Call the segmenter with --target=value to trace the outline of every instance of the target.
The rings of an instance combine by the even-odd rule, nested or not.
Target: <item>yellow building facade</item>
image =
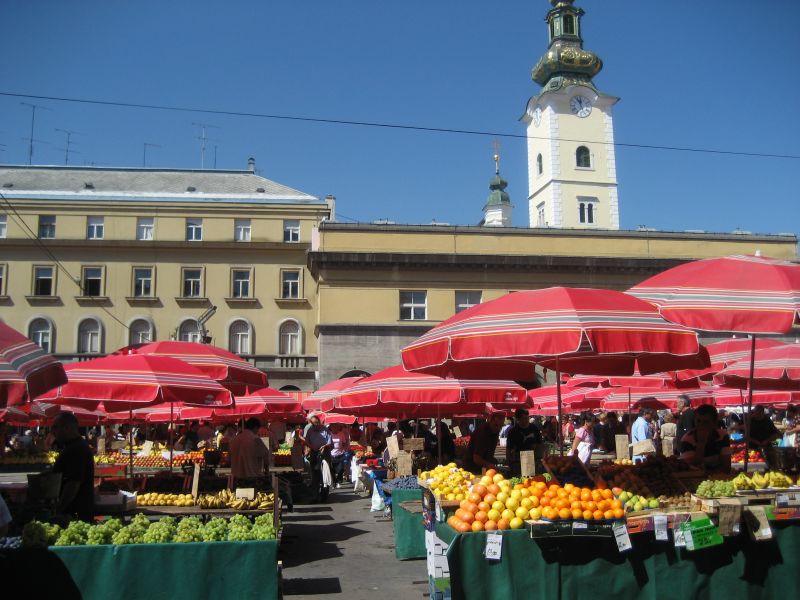
[[[0,167],[0,276],[0,318],[66,361],[107,353],[128,344],[158,339],[200,340],[204,338],[243,356],[270,373],[272,386],[309,390],[315,387],[317,363],[316,328],[316,285],[305,266],[312,230],[331,215],[332,203],[257,176],[253,170],[233,171],[83,168],[68,167]]]

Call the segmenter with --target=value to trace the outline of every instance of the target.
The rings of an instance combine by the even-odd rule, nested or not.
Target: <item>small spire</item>
[[[498,176],[500,172],[500,166],[499,168],[500,160],[500,145],[499,141],[495,140],[492,142],[493,150],[494,150],[493,159],[495,163],[495,172]]]

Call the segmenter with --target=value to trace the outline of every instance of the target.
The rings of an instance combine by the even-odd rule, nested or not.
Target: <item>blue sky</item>
[[[2,1],[0,19],[5,25],[0,41],[0,91],[55,96],[524,134],[519,118],[529,97],[539,91],[529,72],[548,44],[543,18],[550,5],[544,0],[410,0],[395,3],[355,0],[340,2],[212,1]],[[206,166],[212,164],[215,144],[219,168],[243,168],[253,155],[262,175],[316,195],[336,194],[340,216],[365,221],[383,218],[405,223],[477,224],[493,172],[491,137],[106,107],[38,100],[36,136],[35,164],[63,164],[64,137],[56,128],[76,130],[73,163],[140,167],[144,141],[162,146],[148,150],[148,167],[200,167],[197,121],[212,124]],[[582,21],[585,46],[601,55],[606,66],[595,82],[601,90],[623,98],[614,110],[617,142],[800,155],[800,89],[795,62],[800,52],[800,2],[779,0],[767,4],[745,0],[645,2],[638,0],[578,0],[587,13]],[[702,229],[714,231],[800,232],[797,183],[800,160],[617,148],[621,222],[622,228]],[[30,111],[17,98],[0,96],[0,162],[27,164]],[[527,225],[527,158],[523,139],[501,138],[502,173],[508,180],[516,225]]]

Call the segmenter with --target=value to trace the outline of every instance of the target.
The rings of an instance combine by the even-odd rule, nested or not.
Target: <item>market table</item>
[[[604,597],[635,598],[701,598],[733,600],[737,598],[800,598],[800,577],[797,572],[800,561],[800,528],[796,525],[771,522],[774,539],[754,543],[746,532],[726,539],[722,545],[693,552],[675,548],[671,542],[656,542],[651,532],[632,535],[633,550],[620,554],[613,538],[584,538],[532,539],[527,529],[502,531],[502,556],[500,561],[490,562],[483,555],[486,542],[486,532],[459,534],[446,524],[436,523],[435,534],[450,547],[447,551],[452,599],[527,598],[533,593],[545,598],[579,598],[594,594],[600,585]]]
[[[277,540],[265,541],[152,544],[106,546],[51,547],[50,551],[63,562],[85,600],[103,600],[111,598],[118,600],[176,600],[221,597],[270,599],[278,597]]]
[[[401,560],[420,558],[425,558],[426,554],[425,539],[425,531],[422,518],[422,489],[396,489],[385,491],[392,494],[392,514],[396,557]],[[402,505],[407,502],[419,502],[419,512],[412,512]]]

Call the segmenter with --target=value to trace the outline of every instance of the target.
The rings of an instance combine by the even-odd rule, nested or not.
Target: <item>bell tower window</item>
[[[536,163],[537,175],[542,175],[543,171],[543,161],[542,154],[538,154],[537,156]]]
[[[580,224],[592,225],[596,223],[597,219],[597,207],[598,199],[594,197],[578,197],[578,219]]]
[[[591,168],[591,154],[589,150],[586,146],[579,146],[576,151],[576,166],[579,168]]]
[[[572,14],[567,14],[563,16],[563,30],[564,34],[575,35],[575,18]]]

